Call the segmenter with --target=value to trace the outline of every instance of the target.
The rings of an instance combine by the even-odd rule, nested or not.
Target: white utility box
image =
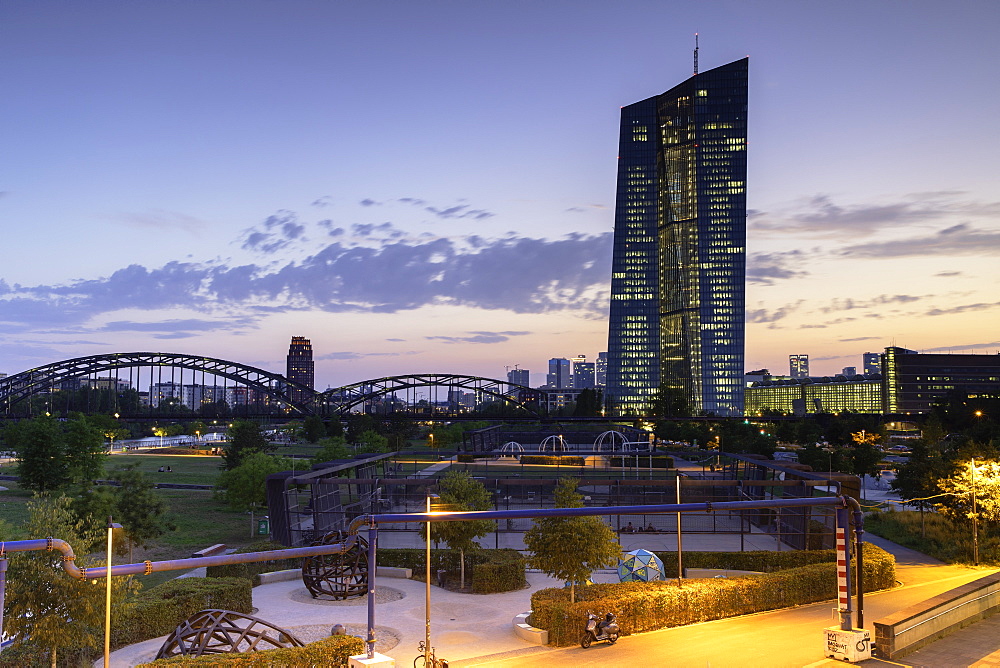
[[[825,638],[825,656],[844,661],[856,662],[872,658],[871,637],[870,631],[863,629],[842,630],[839,626],[824,628]]]
[[[366,654],[368,653],[349,657],[349,668],[395,668],[395,659],[376,652],[372,658]]]

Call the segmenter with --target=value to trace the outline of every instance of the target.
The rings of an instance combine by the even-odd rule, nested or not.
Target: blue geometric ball
[[[618,565],[617,571],[621,582],[646,582],[665,579],[663,573],[664,569],[662,561],[652,552],[642,549],[637,549],[624,554]]]

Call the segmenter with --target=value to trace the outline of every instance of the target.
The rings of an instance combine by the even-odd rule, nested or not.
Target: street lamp
[[[104,668],[110,668],[110,644],[112,581],[111,577],[112,565],[113,535],[116,530],[122,530],[122,525],[113,522],[112,517],[109,515],[107,529],[107,561],[106,584],[106,606],[105,623],[104,646]]]
[[[975,457],[970,460],[971,468],[972,502],[973,538],[973,556],[974,566],[978,566],[978,522],[977,503],[976,470]]]
[[[425,594],[425,631],[424,654],[424,665],[427,666],[431,665],[430,655],[431,651],[430,640],[431,618],[431,521],[426,522],[426,553]],[[428,494],[426,500],[426,512],[430,514],[433,505],[440,501],[440,497],[435,494]]]

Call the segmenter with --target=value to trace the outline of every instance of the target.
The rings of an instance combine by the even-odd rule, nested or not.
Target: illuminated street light
[[[109,515],[107,529],[107,561],[106,584],[106,606],[105,623],[104,646],[104,668],[110,668],[111,599],[112,597],[112,561],[113,537],[115,530],[120,531],[123,527],[119,523],[114,523],[111,516]]]
[[[424,655],[424,666],[432,665],[430,659],[431,646],[430,641],[431,617],[431,521],[426,522],[426,558],[425,589],[425,632]],[[440,501],[440,497],[435,494],[429,494],[426,499],[426,513],[431,514],[432,505]]]

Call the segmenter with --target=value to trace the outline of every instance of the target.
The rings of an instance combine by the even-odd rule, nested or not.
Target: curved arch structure
[[[533,415],[537,415],[536,407],[543,391],[495,379],[454,374],[417,374],[387,377],[365,381],[325,391],[319,397],[318,404],[341,414],[347,414],[353,407],[371,402],[380,397],[415,388],[428,387],[440,387],[452,390],[462,390],[475,393],[477,397],[487,396],[525,410]]]
[[[35,368],[0,379],[0,404],[6,413],[10,411],[11,406],[32,395],[51,388],[67,380],[133,367],[170,367],[186,369],[228,379],[260,391],[275,401],[286,405],[294,412],[307,414],[312,413],[311,399],[297,404],[291,401],[287,393],[290,388],[303,391],[308,398],[317,395],[313,389],[287,379],[282,375],[239,363],[208,357],[169,353],[137,352],[133,353],[116,353],[75,358]]]
[[[149,367],[170,367],[189,370],[227,379],[261,392],[275,402],[288,407],[290,411],[298,414],[331,413],[346,415],[354,407],[373,402],[382,397],[415,388],[436,387],[473,392],[478,399],[489,397],[522,409],[533,415],[538,415],[537,407],[542,403],[544,391],[495,379],[455,374],[424,374],[395,376],[363,381],[320,393],[279,374],[236,362],[207,357],[173,353],[135,352],[95,355],[70,359],[34,368],[0,379],[0,409],[9,414],[12,406],[32,395],[47,391],[65,381],[92,375],[108,374],[117,369]],[[288,390],[297,390],[307,399],[293,403]]]

